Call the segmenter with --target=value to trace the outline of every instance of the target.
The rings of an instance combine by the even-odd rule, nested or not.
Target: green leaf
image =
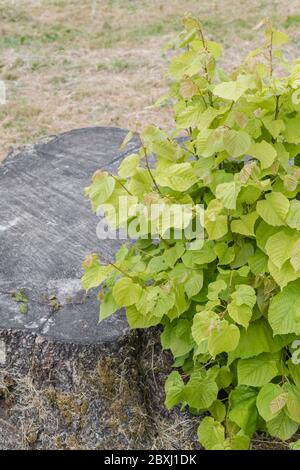
[[[299,389],[295,386],[288,383],[284,385],[284,389],[286,392],[286,407],[285,411],[288,416],[294,421],[300,424],[300,393]]]
[[[229,245],[225,242],[219,242],[214,245],[214,249],[217,256],[219,260],[220,265],[225,265],[229,264],[234,260],[235,254],[234,247],[232,246],[227,246]]]
[[[290,444],[289,445],[290,449],[293,450],[300,450],[300,439],[296,440],[298,441],[293,442]]]
[[[241,183],[237,181],[233,181],[228,183],[219,184],[216,189],[216,197],[221,200],[225,208],[230,209],[236,209],[236,202],[239,192],[241,188]]]
[[[261,250],[257,249],[254,254],[249,257],[248,259],[248,263],[252,272],[254,275],[263,274],[267,271],[268,258],[267,257]]]
[[[300,298],[299,294],[300,284],[300,280],[297,280],[284,287],[282,291],[273,298],[270,304],[268,319],[275,335],[293,333],[300,334]]]
[[[212,450],[216,446],[220,445],[224,445],[225,439],[225,431],[223,426],[217,421],[216,421],[211,417],[206,417],[202,419],[202,420],[198,429],[198,438],[203,447],[208,450]]]
[[[249,135],[245,131],[239,130],[241,131],[228,130],[224,137],[224,145],[225,149],[232,158],[236,158],[242,155],[246,154],[249,149],[251,142]]]
[[[255,223],[258,217],[258,215],[256,211],[255,211],[245,215],[241,215],[240,218],[241,219],[233,220],[231,224],[231,228],[232,232],[247,236],[255,236],[254,229]]]
[[[228,312],[231,318],[237,323],[247,328],[251,319],[252,315],[252,309],[247,305],[238,305],[234,302],[231,302],[228,306]]]
[[[228,363],[230,363],[237,358],[247,358],[257,356],[262,353],[267,352],[273,353],[278,351],[283,347],[292,341],[292,336],[288,335],[284,337],[277,336],[273,338],[273,332],[266,319],[261,318],[253,322],[251,322],[247,330],[241,328],[241,334],[239,343],[235,351],[229,353]]]
[[[220,279],[211,283],[208,285],[208,289],[207,298],[210,300],[217,300],[219,297],[220,292],[221,292],[227,289],[227,285],[224,280]]]
[[[179,320],[166,325],[162,334],[161,335],[161,342],[163,349],[170,349],[174,357],[179,357],[184,355],[191,351],[193,344],[191,336],[191,325],[190,321],[183,319]]]
[[[214,95],[215,95],[228,100],[237,101],[252,85],[252,81],[246,76],[241,76],[235,81],[229,81],[221,83],[218,85],[216,85],[213,91]]]
[[[254,288],[248,285],[242,284],[236,286],[236,290],[235,291],[232,295],[233,300],[235,301],[238,306],[240,306],[244,304],[248,306],[252,309],[254,306],[256,302],[256,294]]]
[[[211,355],[215,357],[222,352],[229,352],[233,350],[237,347],[240,337],[240,332],[238,327],[234,325],[229,323],[225,320],[221,320],[217,327],[213,329],[210,335],[208,342],[208,349]]]
[[[188,403],[189,407],[199,410],[208,409],[217,398],[218,388],[215,382],[212,378],[208,377],[204,377],[196,371],[191,376],[183,391],[183,399]]]
[[[213,330],[218,327],[219,322],[219,318],[216,312],[203,310],[204,311],[199,312],[194,316],[192,328],[192,333],[193,337],[197,344],[200,344],[210,336]]]
[[[126,315],[130,328],[134,329],[139,328],[148,328],[156,325],[160,322],[160,318],[155,316],[146,316],[138,310],[137,309],[134,305],[130,305],[132,306],[126,307]]]
[[[297,116],[297,117],[285,120],[285,130],[284,135],[286,142],[290,143],[299,144],[300,140],[300,116]]]
[[[177,191],[186,191],[197,182],[197,178],[190,163],[187,162],[174,164],[168,166],[167,171],[158,173],[155,176],[157,184],[161,186],[165,186]]]
[[[209,239],[212,240],[217,240],[222,238],[228,232],[227,217],[228,216],[223,215],[217,216],[215,220],[210,220],[205,214],[205,228],[208,234]]]
[[[112,292],[117,305],[120,307],[126,307],[137,303],[142,295],[142,287],[138,284],[134,282],[131,278],[125,277],[118,280],[114,286]]]
[[[296,242],[300,240],[299,235],[293,231],[286,228],[287,229],[280,230],[275,234],[270,237],[265,246],[265,250],[270,259],[275,266],[279,269],[283,266],[285,262],[289,260],[292,256],[294,247]]]
[[[277,155],[276,149],[269,143],[263,140],[264,141],[262,141],[258,143],[253,143],[248,151],[249,154],[260,161],[261,163],[261,168],[264,169],[269,168],[274,162]]]
[[[285,406],[286,402],[286,398],[283,400],[281,400],[281,405],[276,407],[272,406],[272,402],[274,404],[274,400],[277,400],[277,404],[280,405],[280,400],[277,399],[281,397],[283,391],[279,385],[271,383],[268,383],[262,387],[258,394],[257,399],[256,405],[260,415],[265,421],[269,421],[279,414],[280,410]]]
[[[118,306],[115,301],[111,291],[108,291],[100,305],[100,308],[99,321],[102,321],[110,316],[118,310]]]
[[[288,214],[286,220],[287,225],[292,228],[299,230],[300,230],[300,201],[299,201],[295,199],[295,200],[290,201],[290,206]]]
[[[203,272],[199,271],[201,272],[195,272],[189,275],[189,276],[184,286],[188,297],[192,297],[198,294],[201,290],[203,286]]]
[[[159,286],[150,286],[143,290],[143,292],[139,299],[136,303],[137,308],[146,315],[147,314],[161,318],[165,315],[172,309],[175,304],[175,295],[174,288],[170,293],[170,286],[166,289]]]
[[[83,265],[83,269],[84,267],[85,272],[81,280],[81,284],[85,290],[89,291],[88,290],[94,287],[98,287],[104,282],[108,275],[112,271],[112,267],[109,265],[101,265],[101,264],[96,254],[92,254],[85,258]]]
[[[266,223],[272,226],[277,226],[284,225],[287,215],[289,211],[289,200],[281,193],[277,192],[273,192],[266,195],[265,200],[259,201],[257,202],[256,209],[258,213]]]
[[[93,210],[96,211],[98,207],[102,204],[107,201],[114,191],[116,182],[114,178],[110,176],[107,172],[99,170],[93,176],[92,184],[88,187],[85,188],[85,192],[90,198]]]
[[[214,418],[218,421],[221,422],[225,419],[226,413],[226,407],[222,401],[218,400],[215,400],[211,406],[210,405],[209,411],[213,417]]]
[[[139,165],[141,158],[142,157],[138,154],[132,154],[128,156],[121,162],[121,163],[118,170],[118,173],[121,178],[127,178],[133,176],[136,170]]]
[[[165,401],[165,405],[169,410],[178,404],[179,404],[182,399],[182,395],[184,387],[184,384],[179,373],[177,371],[173,371],[168,377],[165,383],[165,390],[166,396]]]
[[[240,359],[238,362],[237,367],[238,383],[241,385],[246,385],[256,387],[260,387],[264,385],[278,375],[277,363],[272,355],[262,354],[254,358],[244,359]]]
[[[255,389],[243,386],[239,386],[230,393],[229,400],[230,406],[230,410],[228,414],[229,419],[238,425],[244,432],[246,434],[251,436],[256,428],[256,424],[258,415],[256,407],[256,402],[257,392]]]
[[[286,414],[284,410],[281,410],[277,416],[271,420],[267,422],[267,429],[270,435],[274,437],[278,437],[280,439],[284,441],[292,437],[298,429],[299,425],[294,421],[289,418]]]

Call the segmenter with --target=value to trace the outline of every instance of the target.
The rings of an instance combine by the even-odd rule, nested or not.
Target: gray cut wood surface
[[[114,316],[98,326],[98,316],[99,306],[94,292],[85,297],[79,281],[82,274],[82,262],[85,256],[92,252],[104,253],[105,258],[113,258],[119,242],[115,240],[96,240],[96,227],[99,220],[96,215],[92,213],[89,200],[84,194],[84,189],[90,182],[92,174],[99,168],[105,168],[112,172],[116,171],[121,159],[128,153],[138,148],[137,140],[130,143],[125,154],[120,152],[120,145],[126,134],[124,129],[99,127],[75,130],[58,136],[46,142],[35,145],[7,158],[0,168],[0,328],[28,329],[54,339],[93,344],[113,340],[127,328],[123,315]],[[20,313],[20,304],[12,292],[21,290],[28,300],[26,315]]]

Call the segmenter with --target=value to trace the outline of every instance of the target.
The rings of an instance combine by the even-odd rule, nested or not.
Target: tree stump
[[[170,356],[161,352],[155,331],[149,334],[129,332],[125,316],[122,311],[98,325],[99,304],[95,292],[85,294],[80,285],[83,257],[92,252],[104,253],[106,258],[112,258],[120,243],[115,240],[97,240],[96,233],[97,217],[92,214],[89,201],[84,194],[84,187],[88,185],[95,170],[103,168],[115,173],[122,157],[139,149],[138,138],[131,142],[125,154],[120,152],[119,147],[127,131],[115,128],[96,127],[71,131],[26,148],[15,154],[9,155],[0,169],[0,434],[0,449],[16,448],[55,449],[103,449],[190,448],[194,435],[195,421],[175,412],[167,413],[163,407],[163,384],[170,365]],[[171,433],[166,431],[171,425],[174,429]]]

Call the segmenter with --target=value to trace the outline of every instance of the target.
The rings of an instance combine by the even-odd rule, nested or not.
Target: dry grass
[[[161,47],[180,30],[180,17],[187,12],[196,13],[203,20],[208,35],[222,42],[228,50],[225,66],[231,68],[259,39],[261,34],[251,29],[264,17],[271,16],[276,26],[286,29],[293,40],[289,52],[293,53],[299,37],[300,11],[299,0],[283,1],[254,0],[250,2],[238,0],[170,0],[166,3],[162,0],[41,0],[0,0],[0,78],[6,82],[8,94],[7,104],[0,107],[0,121],[2,140],[0,160],[13,148],[33,141],[42,136],[54,134],[74,128],[98,125],[112,125],[129,127],[136,122],[144,123],[153,122],[167,128],[172,127],[172,116],[167,108],[157,111],[148,108],[166,89],[167,79],[165,74],[168,56]]]

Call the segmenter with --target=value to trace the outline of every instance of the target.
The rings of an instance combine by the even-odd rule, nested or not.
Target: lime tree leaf
[[[249,154],[260,161],[261,163],[261,168],[264,169],[269,168],[274,162],[277,155],[276,149],[269,143],[263,140],[264,141],[262,141],[258,143],[253,143],[248,151]]]
[[[212,378],[208,377],[203,377],[199,372],[194,372],[191,376],[183,391],[183,399],[188,403],[189,407],[199,410],[208,409],[217,398],[218,388],[215,382]]]
[[[278,119],[274,120],[273,115],[266,115],[262,120],[264,125],[270,133],[274,139],[277,139],[281,132],[285,129],[285,125],[283,121],[284,120]]]
[[[286,384],[284,385],[284,389],[286,392],[286,410],[285,408],[286,413],[291,419],[299,424],[300,422],[300,393],[299,389],[295,386],[291,384]]]
[[[231,302],[228,306],[228,312],[231,318],[237,323],[247,328],[251,319],[252,315],[252,308],[247,305],[238,305],[234,302]]]
[[[92,184],[88,187],[85,188],[85,193],[90,198],[93,210],[96,211],[98,207],[102,204],[107,201],[112,194],[114,190],[116,182],[115,179],[106,172],[99,170],[98,169],[93,176],[92,180]]]
[[[168,377],[165,383],[165,392],[166,396],[165,401],[165,405],[169,410],[178,404],[179,404],[182,399],[182,394],[184,387],[184,383],[178,371],[173,371]]]
[[[100,308],[99,321],[102,321],[110,316],[115,312],[118,310],[118,306],[116,303],[111,291],[108,291],[100,305]]]
[[[128,306],[135,304],[138,302],[142,294],[142,288],[139,284],[135,283],[132,279],[128,277],[123,278],[118,280],[115,284],[112,291],[114,299],[115,299],[116,303],[119,307]]]
[[[221,292],[227,289],[227,285],[224,280],[220,279],[218,280],[213,282],[208,285],[208,289],[207,298],[210,300],[217,300],[219,297],[220,292]]]
[[[239,433],[230,437],[229,440],[230,449],[235,450],[247,450],[249,449],[250,439],[249,437],[240,432]]]
[[[273,46],[278,47],[280,47],[285,44],[289,42],[289,36],[286,34],[280,31],[273,29],[272,30],[272,42]]]
[[[222,401],[218,400],[215,400],[211,406],[210,405],[209,411],[213,417],[214,418],[218,421],[221,422],[225,419],[226,413],[226,407]]]
[[[253,86],[252,81],[248,76],[241,76],[235,81],[226,81],[215,86],[213,90],[213,94],[217,96],[228,100],[237,101],[247,90]]]
[[[300,116],[291,119],[287,119],[285,122],[285,130],[284,135],[286,142],[290,143],[299,144],[300,140]]]
[[[199,121],[203,112],[203,109],[197,105],[198,106],[193,106],[191,105],[179,113],[176,117],[176,124],[179,129],[183,129],[193,127],[197,127]]]
[[[238,381],[239,385],[246,385],[255,387],[259,387],[264,385],[278,375],[277,363],[271,354],[271,356],[267,354],[262,354],[256,357],[247,359],[241,359],[238,361],[237,368]]]
[[[289,200],[281,193],[277,192],[273,192],[266,195],[266,200],[258,201],[256,206],[256,210],[258,213],[266,223],[272,226],[277,226],[284,225],[290,207]]]
[[[193,243],[190,244],[189,249],[185,253],[182,258],[183,262],[189,267],[193,267],[193,264],[202,265],[202,264],[211,263],[216,257],[214,250],[214,243],[210,241],[205,241],[200,249],[194,249]]]
[[[216,189],[216,197],[220,200],[221,200],[225,208],[230,209],[236,209],[236,202],[239,192],[241,188],[241,183],[237,181],[233,181],[227,183],[219,184]]]
[[[291,450],[300,450],[300,439],[299,439],[296,441],[291,443],[289,446]]]
[[[140,328],[146,328],[157,325],[159,322],[160,324],[160,318],[153,316],[146,316],[138,310],[137,309],[134,305],[130,305],[132,306],[126,307],[126,315],[129,326],[133,329]]]
[[[236,158],[247,153],[251,143],[251,140],[249,136],[246,132],[241,130],[239,131],[232,130],[228,130],[224,136],[224,141],[223,139],[225,149],[232,158]]]
[[[141,158],[142,157],[138,154],[132,154],[123,159],[118,169],[118,173],[121,178],[127,178],[133,176],[136,170],[139,165]]]
[[[231,384],[233,376],[231,371],[229,367],[227,366],[222,366],[219,370],[216,378],[216,382],[218,386],[219,389],[222,389],[227,387]]]
[[[190,274],[187,280],[184,285],[186,293],[189,298],[194,296],[198,294],[201,290],[203,286],[203,272],[201,271],[199,272],[194,272]]]
[[[86,257],[83,263],[83,267],[85,272],[81,280],[81,284],[86,291],[92,288],[100,286],[105,280],[109,274],[112,270],[111,265],[101,265],[101,264],[96,254],[92,254]]]
[[[161,335],[161,342],[163,349],[170,349],[174,357],[179,357],[184,355],[191,351],[193,344],[191,334],[191,324],[189,320],[181,319],[166,325],[162,334]]]
[[[251,436],[256,428],[256,424],[258,415],[256,405],[257,391],[253,388],[247,387],[242,385],[237,387],[230,393],[229,400],[230,410],[228,415],[229,419],[238,425],[244,432],[246,434]]]
[[[204,417],[201,422],[197,432],[199,441],[205,449],[210,450],[217,446],[223,446],[225,442],[225,431],[223,426],[217,421],[216,421],[211,417]]]
[[[205,225],[204,225],[207,232],[210,240],[217,240],[221,238],[225,235],[226,235],[228,231],[227,216],[223,215],[218,216],[213,220],[209,218],[205,215]]]
[[[280,287],[282,289],[286,286],[291,282],[294,281],[300,277],[300,270],[295,271],[293,267],[290,262],[292,260],[286,261],[280,269],[269,259],[268,265],[268,269],[271,275],[275,281]]]
[[[275,266],[279,269],[283,266],[284,263],[292,257],[292,254],[295,243],[300,240],[299,235],[295,232],[286,228],[279,231],[275,234],[270,237],[265,246],[265,250],[270,259]]]
[[[220,265],[224,265],[229,264],[234,260],[235,254],[234,247],[232,246],[227,246],[229,245],[225,242],[219,242],[214,245],[214,249],[217,256],[219,260]]]
[[[244,304],[250,307],[251,308],[253,308],[256,302],[256,296],[255,289],[249,285],[241,284],[237,285],[235,291],[232,295],[232,297],[238,306],[240,306]]]
[[[277,416],[271,420],[267,422],[267,429],[270,435],[274,437],[278,437],[280,439],[284,441],[291,438],[298,428],[299,424],[292,420],[288,417],[284,410],[281,410]]]
[[[218,327],[219,322],[219,318],[216,312],[203,310],[204,311],[199,312],[194,316],[192,328],[192,333],[193,337],[197,344],[200,344],[209,337],[214,329]]]
[[[241,215],[240,218],[241,219],[233,220],[231,224],[231,228],[232,232],[247,236],[255,236],[254,229],[255,223],[258,217],[258,215],[256,211],[255,211],[245,215]]]
[[[254,252],[254,248],[252,243],[250,243],[242,241],[234,246],[235,250],[235,257],[233,261],[230,266],[234,269],[241,267],[247,264],[247,262],[249,258]]]
[[[225,320],[222,320],[212,331],[208,340],[208,349],[211,355],[214,357],[222,352],[229,352],[233,350],[237,347],[240,337],[240,332],[238,327],[234,325],[229,323]]]
[[[237,358],[247,358],[257,356],[262,353],[267,352],[273,353],[278,351],[292,341],[293,337],[292,335],[287,335],[282,337],[278,336],[273,337],[273,332],[266,319],[262,318],[252,322],[251,322],[247,330],[241,328],[241,334],[239,343],[235,351],[229,353],[228,363],[230,363]]]
[[[268,258],[261,250],[257,249],[254,254],[249,257],[248,259],[248,263],[253,274],[257,275],[259,274],[263,274],[267,271],[268,259]]]
[[[170,291],[166,290],[159,286],[155,286],[149,287],[143,290],[142,294],[136,304],[137,307],[141,312],[161,318],[170,311],[173,307],[175,303],[175,294],[174,290]]]
[[[300,298],[299,294],[300,284],[300,279],[289,284],[279,293],[272,299],[269,309],[268,319],[275,335],[293,333],[300,334]]]
[[[197,177],[189,161],[184,163],[180,163],[169,165],[166,171],[157,173],[155,176],[157,184],[168,187],[174,190],[179,191],[186,191],[197,182]]]
[[[300,201],[299,201],[295,199],[291,201],[290,202],[290,206],[288,214],[286,220],[287,225],[292,228],[299,230],[300,230]]]
[[[263,386],[260,390],[258,394],[256,403],[258,411],[260,415],[265,421],[269,421],[279,414],[281,408],[285,406],[286,398],[283,402],[283,406],[279,407],[273,407],[276,399],[278,404],[278,398],[282,395],[283,391],[279,385],[271,383],[267,383],[267,384]]]

